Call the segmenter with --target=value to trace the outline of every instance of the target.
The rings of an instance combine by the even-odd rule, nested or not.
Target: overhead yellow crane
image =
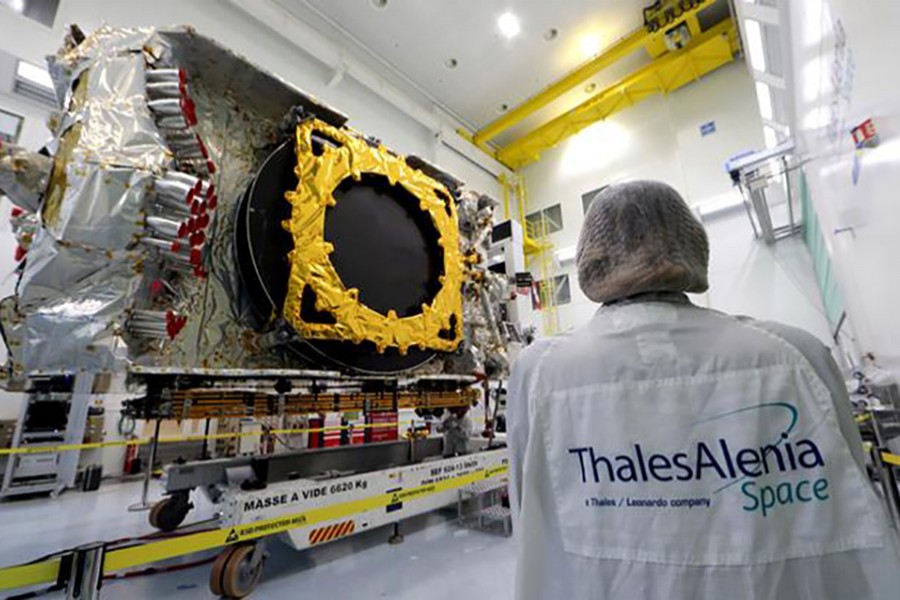
[[[664,32],[659,30],[651,32],[644,26],[629,34],[595,57],[586,62],[565,76],[471,136],[473,143],[485,150],[488,141],[521,122],[537,111],[546,106],[566,93],[626,56],[645,46],[654,59],[665,50],[664,41]],[[687,10],[679,10],[680,15],[675,22],[687,20],[692,32],[700,31],[696,17],[697,13],[708,6],[709,2],[695,0],[695,5]]]
[[[697,36],[683,49],[667,53],[630,75],[601,91],[585,102],[541,126],[499,150],[496,155],[498,160],[513,169],[517,169],[539,158],[541,153],[592,124],[639,102],[649,96],[659,93],[667,94],[732,61],[739,46],[738,32],[733,20],[728,19]]]

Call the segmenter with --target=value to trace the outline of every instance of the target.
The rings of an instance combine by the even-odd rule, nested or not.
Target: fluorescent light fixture
[[[499,29],[502,35],[508,39],[511,39],[517,36],[521,31],[521,27],[520,22],[517,16],[510,12],[507,12],[499,17],[497,23]]]
[[[773,120],[773,109],[772,96],[770,88],[766,83],[758,81],[756,83],[756,91],[760,113],[761,117],[765,120]]]
[[[744,19],[745,28],[746,42],[752,68],[757,71],[766,72],[766,59],[763,42],[762,31],[762,26],[758,21],[750,19]]]
[[[42,67],[20,60],[17,62],[17,68],[16,73],[17,77],[38,86],[52,91],[54,89],[52,79],[48,71]]]
[[[574,260],[576,256],[577,248],[575,245],[570,246],[558,249],[554,253],[556,258],[561,264],[564,263],[569,262]]]

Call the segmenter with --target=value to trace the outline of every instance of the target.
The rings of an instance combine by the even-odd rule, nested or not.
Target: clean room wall
[[[558,203],[562,205],[564,229],[550,237],[556,249],[575,246],[583,219],[582,194],[610,183],[644,178],[664,181],[679,190],[693,207],[726,202],[740,198],[723,166],[726,159],[740,152],[765,147],[753,84],[743,61],[737,61],[666,97],[655,96],[581,132],[545,155],[541,161],[525,169],[529,195],[529,212]],[[693,298],[699,304],[724,311],[792,324],[811,331],[826,343],[830,343],[830,333],[815,282],[810,257],[799,236],[768,247],[754,239],[750,223],[742,210],[705,220],[711,246],[710,292]],[[557,270],[569,274],[573,302],[558,308],[559,329],[565,331],[586,322],[597,308],[579,291],[574,264],[566,263]],[[709,121],[716,121],[716,133],[703,137],[698,127]]]
[[[793,106],[792,125],[806,161],[804,169],[848,315],[856,335],[858,352],[874,354],[879,365],[900,375],[900,312],[897,308],[900,295],[900,275],[895,262],[900,253],[900,204],[896,195],[900,184],[900,87],[895,58],[900,52],[900,40],[895,30],[900,18],[900,4],[892,0],[807,0],[801,3],[781,1],[779,6],[788,31],[791,96]],[[849,130],[870,117],[874,119],[880,138],[880,146],[856,152]],[[853,176],[855,167],[859,176],[855,184]]]

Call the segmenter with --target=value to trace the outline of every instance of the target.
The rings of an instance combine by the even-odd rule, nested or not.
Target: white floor
[[[469,590],[479,596],[500,600],[511,597],[514,559],[511,540],[500,536],[461,529],[443,515],[436,514],[403,522],[405,541],[397,545],[386,544],[390,529],[374,530],[312,550],[297,552],[275,540],[267,545],[271,555],[266,564],[263,580],[252,598],[365,598],[457,600]],[[126,508],[140,498],[140,483],[105,483],[98,491],[88,493],[69,491],[53,501],[47,497],[0,503],[0,527],[4,540],[0,547],[0,567],[23,563],[59,550],[98,540],[112,540],[153,533],[146,521],[147,512],[129,513]],[[105,582],[102,592],[103,599],[178,598],[211,598],[207,583],[209,564],[185,570]],[[194,497],[196,508],[188,518],[193,521],[211,517],[213,508],[202,499]],[[58,599],[64,594],[45,596]],[[155,484],[151,490],[158,495]]]

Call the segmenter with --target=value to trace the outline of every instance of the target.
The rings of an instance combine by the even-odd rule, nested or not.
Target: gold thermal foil
[[[407,165],[404,159],[349,132],[313,119],[299,124],[296,130],[296,145],[298,188],[284,195],[292,207],[291,217],[282,224],[293,235],[294,249],[289,253],[290,277],[283,312],[284,319],[305,339],[346,340],[356,343],[373,342],[379,353],[394,347],[403,355],[413,346],[429,350],[454,351],[462,339],[462,289],[464,269],[459,243],[457,208],[452,196],[443,184]],[[439,235],[438,243],[443,250],[443,270],[440,280],[440,289],[430,304],[422,304],[420,313],[401,318],[392,310],[382,314],[360,303],[358,290],[344,285],[329,258],[334,247],[324,239],[326,208],[337,204],[332,192],[348,177],[359,181],[363,174],[383,175],[394,185],[400,185],[419,200],[419,209],[427,213]],[[315,310],[331,315],[333,323],[306,322],[301,316],[302,296],[307,288],[315,294]],[[335,146],[324,144],[318,157],[313,150],[312,132],[316,132],[336,142]]]

